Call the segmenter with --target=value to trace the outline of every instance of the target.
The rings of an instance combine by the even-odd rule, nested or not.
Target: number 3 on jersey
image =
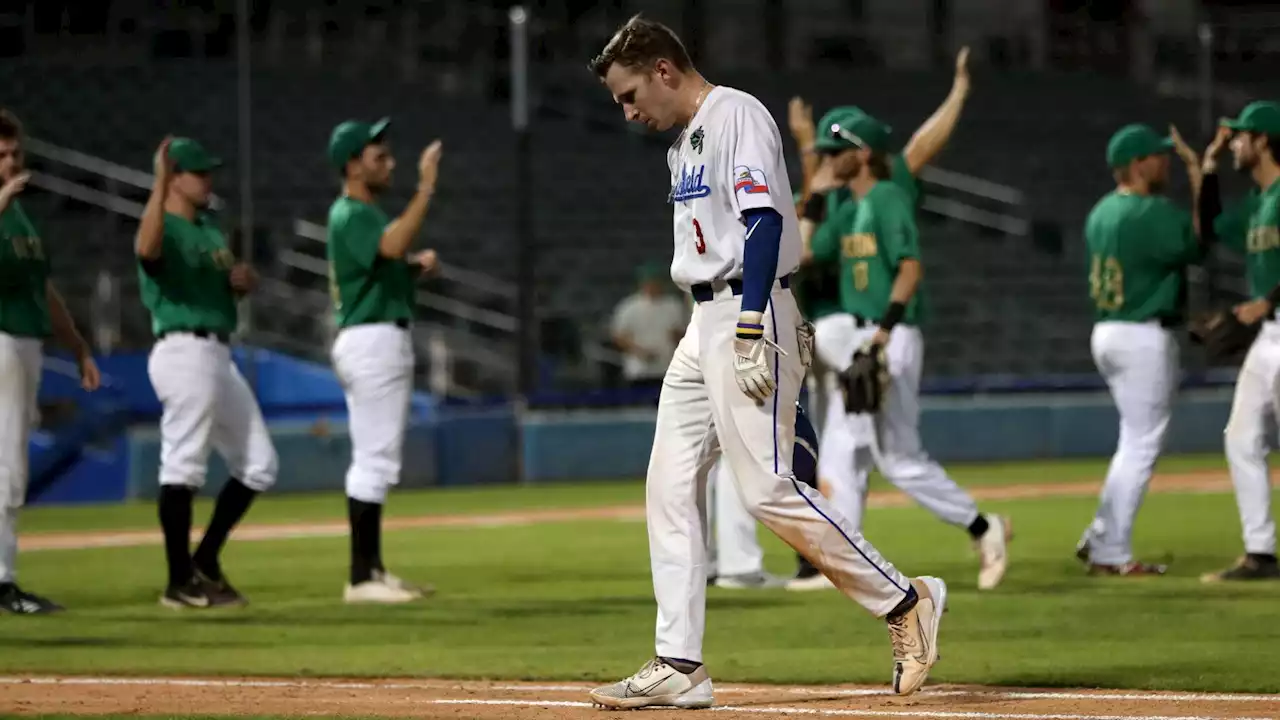
[[[695,249],[699,255],[705,254],[706,250],[706,244],[702,229],[696,217],[692,222],[695,233]]]

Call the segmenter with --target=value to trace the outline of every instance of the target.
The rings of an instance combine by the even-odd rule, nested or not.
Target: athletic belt
[[[718,281],[714,283],[701,283],[691,286],[690,292],[695,302],[702,303],[713,299],[716,292],[727,286],[731,289],[734,296],[740,296],[742,292],[742,281],[738,279],[730,279],[725,281]],[[790,289],[790,274],[777,279],[777,284],[783,289]]]
[[[202,339],[213,339],[224,344],[229,343],[229,333],[215,331],[207,329],[171,329],[159,334],[157,338],[159,340],[171,335],[182,334],[189,334]]]
[[[857,328],[865,328],[878,325],[878,321],[854,314],[852,316]]]
[[[410,321],[406,319],[398,319],[390,322],[384,321],[373,321],[362,323],[353,324],[339,329],[347,329],[357,327],[364,325],[391,324],[400,329],[404,329],[406,330],[410,328]]]

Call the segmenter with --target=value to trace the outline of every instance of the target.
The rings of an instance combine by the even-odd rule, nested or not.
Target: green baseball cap
[[[856,106],[841,106],[833,109],[824,115],[817,125],[815,147],[819,152],[837,152],[852,148],[864,147],[873,151],[881,152],[889,150],[891,127],[866,113]]]
[[[340,124],[332,131],[328,147],[329,160],[335,169],[341,170],[345,168],[347,161],[359,154],[366,146],[378,140],[387,131],[390,121],[388,117],[372,123],[350,120]]]
[[[199,143],[189,138],[179,137],[171,141],[168,150],[168,156],[177,172],[206,173],[218,168],[223,164],[221,159],[213,156]]]
[[[1143,124],[1131,124],[1123,127],[1113,135],[1107,146],[1106,157],[1109,166],[1113,168],[1124,167],[1134,160],[1165,153],[1173,148],[1172,140],[1155,132],[1151,127]]]
[[[1267,135],[1280,135],[1280,103],[1269,101],[1257,101],[1247,105],[1236,119],[1223,119],[1222,124],[1231,129],[1237,131],[1254,132]]]
[[[636,277],[638,282],[657,281],[663,280],[669,276],[669,268],[665,264],[651,261],[642,264],[636,270]]]

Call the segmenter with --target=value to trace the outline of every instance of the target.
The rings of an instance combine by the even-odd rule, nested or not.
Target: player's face
[[[1166,187],[1168,180],[1170,163],[1168,154],[1159,154],[1145,158],[1141,162],[1140,171],[1152,192],[1160,192]]]
[[[848,182],[858,175],[866,161],[867,151],[855,148],[845,150],[831,157],[830,161],[832,164],[834,177],[842,182]]]
[[[623,107],[625,120],[645,125],[650,130],[663,131],[670,129],[676,122],[674,109],[676,94],[671,86],[672,74],[668,62],[660,59],[651,70],[629,69],[616,63],[610,66],[603,81],[617,104]]]
[[[23,170],[23,156],[20,141],[15,138],[2,138],[0,142],[0,182],[6,182]]]
[[[212,181],[210,173],[180,172],[174,176],[172,190],[198,208],[208,207],[212,193]]]
[[[356,164],[358,176],[370,189],[375,191],[384,190],[390,187],[395,163],[394,158],[389,147],[386,143],[375,143],[365,147]]]
[[[1233,156],[1234,169],[1244,172],[1251,172],[1258,161],[1257,139],[1251,132],[1237,132],[1230,142],[1229,146]]]

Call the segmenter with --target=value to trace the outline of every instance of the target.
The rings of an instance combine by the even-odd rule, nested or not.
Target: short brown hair
[[[16,140],[21,138],[23,130],[22,125],[18,118],[13,113],[6,109],[0,109],[0,139],[11,140]]]
[[[603,79],[612,65],[617,64],[627,69],[648,68],[661,59],[666,59],[682,71],[690,71],[694,66],[684,45],[670,28],[658,22],[646,19],[637,14],[630,19],[617,31],[604,48],[589,64],[591,71]]]
[[[871,173],[873,177],[879,180],[885,180],[890,179],[891,175],[890,163],[887,154],[881,151],[872,151],[867,162]]]

